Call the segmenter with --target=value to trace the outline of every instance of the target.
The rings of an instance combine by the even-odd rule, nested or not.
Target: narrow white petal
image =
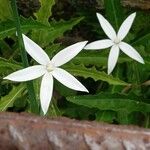
[[[53,57],[51,61],[52,61],[52,63],[56,66],[60,66],[66,63],[76,56],[85,46],[88,41],[83,41],[85,42],[79,42],[68,47],[62,50]]]
[[[17,71],[5,77],[4,79],[6,79],[18,82],[27,81],[35,79],[43,75],[46,71],[45,67],[41,65],[36,65],[34,66],[33,66]]]
[[[101,26],[105,33],[111,40],[115,40],[116,38],[116,32],[115,31],[111,25],[101,14],[97,13],[97,16]]]
[[[45,65],[49,63],[50,61],[49,57],[48,56],[44,51],[43,49],[30,39],[26,36],[23,34],[23,37],[25,48],[29,55],[34,59],[40,64]]]
[[[51,74],[47,73],[43,76],[40,89],[40,97],[41,107],[44,113],[44,115],[47,113],[50,103],[52,97],[53,87],[53,78]]]
[[[103,49],[110,47],[114,44],[111,40],[107,39],[103,40],[101,40],[95,41],[86,45],[84,48],[85,49],[90,50],[88,49],[92,50]]]
[[[109,54],[108,61],[108,74],[110,74],[112,72],[116,65],[119,55],[119,47],[116,45],[112,46],[112,47]]]
[[[52,74],[54,77],[55,78],[64,85],[69,88],[75,90],[79,91],[83,91],[88,92],[88,91],[76,78],[69,73],[63,69],[59,68],[56,68],[52,73]]]
[[[119,45],[120,49],[127,55],[133,59],[143,64],[144,64],[144,60],[143,59],[140,55],[133,47],[128,44],[124,42],[121,42]]]
[[[126,18],[124,22],[122,24],[118,32],[117,36],[120,41],[123,40],[128,33],[132,25],[136,15],[136,13],[134,13],[132,14]]]

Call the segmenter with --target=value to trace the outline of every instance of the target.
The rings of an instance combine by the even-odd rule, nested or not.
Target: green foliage
[[[16,63],[15,61],[11,61],[0,57],[0,74],[4,74],[9,73],[18,69],[21,69],[22,68],[20,64]]]
[[[38,21],[42,22],[42,23],[50,25],[49,24],[49,19],[48,21],[49,18],[52,14],[51,10],[53,5],[55,4],[55,0],[40,0],[41,6],[41,7],[37,13],[35,15]]]
[[[91,95],[85,96],[79,96],[67,97],[67,100],[76,104],[85,106],[91,108],[96,108],[100,110],[109,110],[118,112],[123,111],[129,114],[132,112],[137,111],[144,112],[142,113],[149,112],[150,112],[150,104],[147,104],[143,102],[140,101],[142,100],[137,101],[136,99],[128,97],[126,97],[122,95],[114,95],[107,93],[103,93],[93,96],[95,95],[89,96]]]
[[[0,21],[2,21],[12,18],[12,11],[11,7],[10,2],[9,0],[0,0]]]
[[[78,24],[83,18],[83,17],[78,18],[74,18],[68,21],[61,20],[57,22],[54,20],[53,19],[50,23],[49,21],[49,17],[50,18],[52,14],[51,9],[52,11],[52,7],[55,3],[55,1],[53,0],[40,0],[41,4],[41,7],[39,11],[35,14],[36,18],[36,20],[48,26],[50,27],[48,28],[52,28],[55,29],[51,32],[40,30],[37,31],[37,30],[33,32],[32,36],[35,41],[40,45],[43,47],[47,46],[51,43],[53,43],[53,41],[59,37],[63,36],[64,32],[68,31],[66,30],[71,30],[73,27],[74,26]]]
[[[0,68],[4,67],[8,67],[13,70],[16,70],[21,68],[20,64],[14,61],[10,61],[6,59],[0,57]]]
[[[85,78],[89,78],[90,77],[96,81],[100,80],[108,82],[109,84],[116,85],[127,85],[129,84],[125,82],[120,80],[121,79],[116,78],[112,77],[114,76],[108,75],[104,72],[101,72],[97,70],[96,69],[95,67],[89,68],[87,68],[82,65],[68,65],[68,68],[66,65],[65,69],[69,71],[72,74],[76,76],[81,76]]]
[[[134,40],[132,43],[133,46],[143,45],[148,44],[148,42],[150,38],[150,33],[146,33],[146,34]],[[150,45],[150,44],[149,43],[149,45]]]
[[[49,22],[49,17],[50,17],[52,13],[51,12],[52,7],[55,3],[55,1],[53,0],[40,0],[41,6],[39,10],[35,15],[37,19],[37,21],[38,21],[50,27],[51,27],[50,23]],[[45,40],[49,38],[47,37],[50,33],[46,31],[40,30],[36,31],[34,31],[32,36],[35,41],[39,44],[44,47],[44,46],[48,44],[48,42],[49,41]]]
[[[116,94],[105,93],[101,93],[97,95],[75,96],[67,97],[67,99],[68,101],[83,107],[93,109],[99,109],[97,110],[99,111],[95,112],[96,120],[99,121],[103,121],[107,122],[112,123],[115,121],[121,124],[129,124],[134,120],[134,122],[138,121],[134,118],[132,121],[131,119],[131,115],[134,117],[136,117],[137,112],[141,112],[144,116],[144,114],[149,114],[150,112],[150,104],[142,102],[142,100],[140,100],[136,97],[127,96]],[[139,124],[144,124],[145,120],[147,122],[147,118],[143,118],[142,122],[140,121],[136,123]],[[149,126],[149,122],[148,125],[146,126]]]
[[[49,32],[53,30],[53,28],[48,28],[50,27],[39,22],[34,20],[35,19],[29,18],[27,19],[22,17],[21,19],[20,17],[21,24],[21,28],[23,32],[26,32],[32,30],[33,28],[38,30],[39,29],[45,30],[49,31]],[[12,20],[7,20],[5,21],[0,23],[0,39],[2,39],[8,36],[12,36],[11,35],[16,33],[16,31],[15,22]]]
[[[84,85],[89,88],[90,95],[83,95],[83,93],[66,88],[57,81],[55,79],[54,92],[51,105],[47,114],[47,116],[65,116],[82,120],[93,120],[121,124],[134,124],[146,127],[150,127],[150,91],[149,87],[150,65],[150,56],[149,52],[150,40],[150,34],[149,30],[150,26],[150,16],[147,12],[137,11],[137,15],[134,23],[126,39],[125,40],[135,48],[141,55],[144,58],[145,64],[143,65],[136,62],[121,52],[117,64],[117,66],[111,76],[106,73],[107,68],[108,54],[110,49],[99,51],[88,51],[84,50],[67,64],[62,67],[76,77],[77,75]],[[94,0],[89,5],[89,1],[84,2],[81,7],[82,3],[74,0],[61,2],[62,1],[48,0],[40,0],[40,8],[34,15],[27,18],[20,16],[21,28],[23,33],[27,33],[29,37],[43,48],[48,55],[52,58],[55,54],[65,47],[77,41],[88,40],[91,42],[100,39],[105,39],[106,35],[101,28],[95,14],[96,14],[95,10],[105,16],[115,29],[117,31],[125,18],[131,13],[131,10],[122,8],[119,0],[103,0],[104,4],[104,9],[101,10],[101,0],[96,1],[99,5],[94,6]],[[19,85],[2,79],[3,77],[15,71],[23,68],[18,47],[18,42],[16,36],[15,37],[16,31],[15,22],[12,18],[13,14],[11,9],[9,0],[0,0],[0,84],[0,111],[29,111],[30,103],[30,99],[27,95],[24,84]],[[41,79],[34,80],[34,87],[38,106],[40,106],[40,97],[39,95]],[[35,63],[30,56],[28,58],[31,66]],[[73,12],[69,8],[75,8]],[[67,5],[68,9],[64,9]]]
[[[75,25],[79,24],[84,18],[85,17],[80,17],[76,18],[73,18],[67,21],[61,20],[58,22],[55,21],[51,22],[51,26],[55,29],[53,33],[52,31],[47,38],[49,39],[49,42],[53,42],[56,38],[61,37],[62,37],[65,32],[72,29]]]
[[[104,54],[103,52],[105,51],[101,52],[97,51],[98,52],[94,51],[95,52],[91,51],[84,51],[82,52],[73,59],[72,62],[76,64],[85,64],[83,65],[88,66],[92,64],[92,65],[100,67],[103,66],[107,66],[107,62],[108,60],[107,55],[109,54]],[[130,62],[134,61],[132,59],[124,55],[125,56],[120,56],[118,60],[118,63]],[[107,53],[109,52],[106,49]]]
[[[117,117],[116,118],[116,113],[117,112],[113,111],[107,110],[109,111],[98,111],[96,114],[96,120],[98,121],[102,121],[106,122],[113,123],[113,122]]]
[[[6,111],[9,107],[13,107],[13,105],[16,99],[20,98],[22,96],[22,92],[25,90],[25,86],[22,84],[18,85],[20,86],[14,86],[12,90],[10,91],[8,95],[5,96],[0,99],[0,111]]]
[[[57,37],[62,37],[65,32],[69,30],[70,30],[82,20],[83,20],[83,17],[78,17],[80,18],[74,18],[70,20],[67,21],[61,20],[57,22],[56,21],[52,21],[50,26],[49,28],[53,29],[53,30],[49,32],[48,30],[45,30],[45,32],[41,31],[42,32],[33,32],[33,36],[32,34],[33,40],[34,38],[36,42],[43,47],[47,46],[50,44],[48,43],[53,43],[55,39],[59,38]],[[38,33],[38,37],[37,35]]]
[[[120,0],[104,0],[104,2],[106,14],[107,17],[112,24],[116,30],[118,30],[122,22],[123,18],[123,13],[122,9],[123,10],[120,4]]]

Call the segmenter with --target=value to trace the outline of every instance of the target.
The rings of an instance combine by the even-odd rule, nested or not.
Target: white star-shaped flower
[[[99,40],[86,45],[84,49],[90,50],[88,49],[94,50],[107,48],[111,47],[110,54],[109,52],[108,65],[108,74],[110,74],[112,72],[116,65],[119,55],[120,48],[126,55],[127,55],[133,59],[134,59],[139,62],[144,64],[144,60],[143,59],[137,51],[130,45],[122,41],[128,33],[131,27],[136,15],[136,13],[131,14],[130,16],[126,18],[124,22],[122,24],[117,34],[111,25],[101,14],[97,13],[97,16],[101,26],[105,33],[109,38],[110,39]]]
[[[66,63],[76,56],[84,47],[86,45],[87,41],[79,42],[68,47],[64,49],[58,53],[50,60],[50,59],[47,54],[43,51],[43,49],[30,39],[27,36],[23,35],[23,37],[25,48],[29,55],[39,63],[41,65],[35,65],[15,72],[11,74],[4,78],[10,80],[18,82],[27,81],[35,79],[40,77],[43,76],[42,78],[40,90],[40,97],[41,107],[45,115],[48,110],[49,105],[52,97],[53,87],[53,77],[55,78],[64,85],[69,88],[75,90],[88,92],[88,90],[73,76],[69,73],[63,69],[59,68],[62,65]]]

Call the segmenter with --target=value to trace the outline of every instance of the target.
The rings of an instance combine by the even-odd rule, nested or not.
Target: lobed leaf
[[[78,64],[90,65],[101,66],[105,66],[107,65],[108,57],[107,55],[109,54],[104,54],[100,52],[94,51],[95,52],[91,51],[87,51],[89,52],[84,51],[82,54],[82,52],[72,60],[73,63]],[[119,56],[118,62],[117,63],[129,62],[133,61],[133,60],[126,56]]]
[[[97,70],[96,69],[95,67],[89,68],[87,68],[82,65],[68,65],[68,66],[66,65],[65,69],[71,73],[72,74],[76,76],[81,76],[85,78],[89,78],[90,77],[94,79],[96,81],[100,80],[108,82],[109,84],[116,85],[122,85],[124,86],[129,84],[117,78],[112,77],[114,76],[109,75],[104,72],[101,72]]]
[[[41,6],[37,13],[35,13],[35,15],[38,21],[43,23],[49,25],[49,18],[52,14],[51,10],[53,5],[55,4],[55,0],[40,0]]]
[[[67,100],[76,104],[91,108],[96,108],[100,110],[106,110],[120,112],[125,112],[129,114],[136,111],[145,113],[150,112],[150,104],[145,103],[140,101],[137,101],[131,98],[117,95],[114,96],[110,94],[103,94],[103,93],[98,95],[92,96],[89,95],[85,96],[77,96],[67,97]]]
[[[40,0],[41,6],[38,12],[36,14],[35,12],[36,20],[38,21],[50,27],[51,27],[49,21],[49,19],[52,13],[51,11],[52,7],[55,3],[55,1],[53,0]],[[36,30],[32,32],[32,36],[35,41],[40,45],[43,47],[46,47],[44,46],[48,45],[49,41],[46,39],[48,39],[47,37],[49,34],[49,32],[41,30]]]
[[[49,34],[47,38],[47,39],[49,42],[49,43],[51,42],[52,44],[54,40],[59,37],[63,36],[63,35],[66,31],[70,30],[76,25],[81,22],[84,18],[85,17],[80,17],[76,18],[73,18],[67,21],[61,20],[59,22],[53,21],[51,23],[51,28],[52,26],[54,30],[51,32]]]

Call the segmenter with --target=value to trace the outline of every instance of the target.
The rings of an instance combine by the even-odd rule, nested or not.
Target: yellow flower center
[[[121,39],[116,38],[114,41],[114,43],[118,45],[121,41],[119,40]]]
[[[50,63],[46,65],[46,68],[48,72],[49,72],[53,71],[55,67],[54,66],[52,63]]]

